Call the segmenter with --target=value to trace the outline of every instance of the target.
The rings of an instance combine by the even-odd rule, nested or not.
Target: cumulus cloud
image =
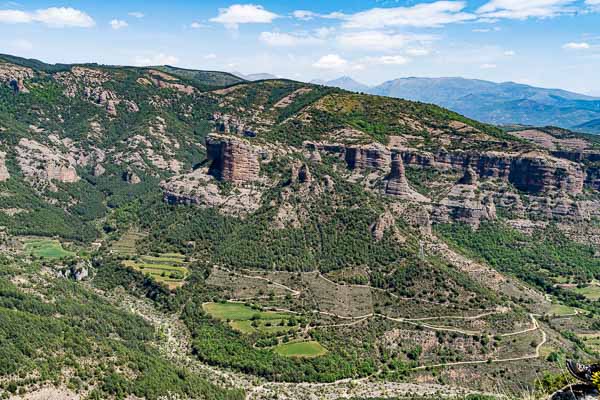
[[[348,67],[349,62],[340,56],[336,54],[330,54],[322,57],[316,62],[312,66],[319,69],[334,70],[342,70]]]
[[[95,26],[95,21],[86,13],[76,9],[68,7],[50,7],[52,8],[40,9],[32,12],[17,10],[0,10],[0,23],[8,23],[13,24],[38,22],[54,28],[75,27],[89,28]]]
[[[259,36],[259,40],[264,43],[270,46],[275,47],[295,47],[305,45],[315,45],[323,43],[321,39],[315,37],[304,35],[305,36],[292,34],[276,32],[262,32]]]
[[[380,31],[362,31],[360,32],[347,32],[342,34],[337,37],[338,44],[344,47],[349,48],[371,51],[391,51],[404,48],[410,43],[418,41],[425,42],[435,40],[436,36],[426,35],[415,35],[388,33]]]
[[[204,59],[208,60],[212,60],[217,59],[217,55],[213,53],[211,53],[206,55],[205,54]]]
[[[110,21],[109,24],[113,30],[118,30],[129,26],[127,22],[123,20],[114,19]]]
[[[503,53],[506,56],[511,57],[516,55],[516,52],[512,50],[508,50]]]
[[[169,55],[162,53],[157,53],[141,56],[136,57],[134,63],[138,66],[146,66],[169,65],[173,65],[178,63],[179,59],[173,55]]]
[[[140,19],[145,17],[145,14],[141,12],[137,11],[133,11],[135,12],[129,12],[128,15],[132,17]]]
[[[483,69],[493,69],[497,68],[497,65],[492,63],[485,63],[480,66],[482,70]]]
[[[345,17],[346,21],[343,25],[347,28],[372,29],[405,26],[414,27],[440,27],[447,24],[473,20],[478,16],[463,11],[466,7],[466,2],[462,1],[438,1],[431,3],[424,3],[415,5],[411,7],[376,8],[350,15]]]
[[[574,50],[585,50],[590,48],[591,47],[588,43],[584,42],[572,42],[562,45],[563,49]]]
[[[405,51],[406,53],[407,54],[414,57],[425,56],[430,54],[430,50],[429,49],[421,48],[410,48]]]
[[[492,0],[478,8],[476,13],[484,18],[491,19],[501,19],[501,18],[522,20],[530,18],[548,18],[557,16],[563,14],[571,13],[575,11],[573,7],[569,7],[577,0]]]
[[[237,29],[240,24],[269,23],[280,16],[267,10],[263,6],[251,4],[235,4],[227,8],[223,8],[219,9],[219,15],[209,20],[213,22],[222,24],[229,29]]]

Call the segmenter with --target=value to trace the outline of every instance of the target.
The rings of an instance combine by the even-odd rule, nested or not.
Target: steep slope
[[[39,264],[37,293],[49,276],[69,277],[80,261],[91,260],[88,285],[108,296],[148,297],[154,307],[178,320],[189,337],[185,351],[196,363],[237,371],[256,398],[276,397],[287,390],[299,399],[319,392],[326,381],[334,391],[349,379],[379,388],[371,397],[406,395],[399,383],[409,380],[430,385],[445,381],[451,394],[457,386],[486,392],[502,376],[508,392],[534,387],[538,371],[561,372],[544,352],[583,356],[576,334],[591,334],[599,320],[579,314],[594,311],[594,301],[579,294],[577,284],[592,288],[598,277],[600,175],[598,143],[588,136],[553,129],[504,131],[434,105],[347,92],[339,89],[285,80],[242,82],[215,87],[216,83],[172,67],[143,68],[84,65],[62,66],[57,71],[37,62],[13,58],[0,62],[0,214],[5,252]],[[29,235],[58,237],[71,252],[74,261],[47,258],[48,251],[36,253]],[[133,389],[138,373],[116,367],[112,381],[126,393],[152,398],[167,394],[164,386],[149,394]],[[563,307],[578,307],[568,325],[553,316]],[[25,269],[11,260],[7,269]],[[109,331],[101,333],[98,340],[112,337]],[[274,383],[254,382],[256,376]],[[15,380],[28,389],[25,378]],[[30,288],[24,284],[17,297]]]

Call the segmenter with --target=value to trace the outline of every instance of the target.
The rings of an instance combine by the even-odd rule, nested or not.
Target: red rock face
[[[559,159],[545,155],[530,154],[478,153],[448,153],[442,152],[435,154],[419,152],[415,150],[409,149],[402,152],[404,163],[413,166],[430,167],[440,169],[461,169],[472,168],[481,178],[498,178],[506,180],[513,184],[520,190],[531,193],[539,193],[554,190],[566,191],[572,194],[578,194],[583,191],[585,176],[582,168],[573,162]]]
[[[409,185],[407,179],[405,175],[405,171],[403,162],[400,154],[394,154],[392,157],[391,167],[391,171],[388,177],[388,181],[386,187],[386,194],[390,195],[394,195],[398,196],[406,193],[410,191]]]
[[[384,170],[388,169],[390,165],[390,151],[382,145],[373,144],[373,145],[353,147],[347,147],[345,154],[345,158],[349,168],[352,169],[358,169],[363,170],[371,168],[371,169]]]
[[[258,152],[254,147],[244,140],[228,136],[212,135],[207,138],[206,143],[208,159],[212,161],[208,172],[217,179],[238,184],[259,180],[260,164],[258,160]]]

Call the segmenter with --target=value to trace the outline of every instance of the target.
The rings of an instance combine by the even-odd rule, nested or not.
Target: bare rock
[[[387,231],[395,227],[396,222],[393,214],[386,212],[380,216],[376,222],[372,224],[370,228],[373,238],[377,241],[381,241]]]
[[[104,167],[100,164],[98,164],[94,167],[93,172],[93,176],[97,177],[102,176],[105,172],[106,171]]]
[[[33,70],[29,68],[6,63],[0,63],[0,82],[6,83],[10,87],[11,87],[15,94],[24,93],[29,93],[29,91],[26,87],[24,83],[26,79],[32,79],[35,75]]]
[[[52,148],[32,140],[22,138],[16,148],[17,154],[17,161],[25,177],[34,184],[48,184],[53,191],[56,188],[51,184],[54,180],[67,183],[73,183],[79,181],[79,177],[75,168],[76,163],[74,159],[67,154],[64,154],[56,148]]]
[[[232,183],[239,184],[256,181],[259,179],[260,165],[258,157],[258,149],[253,146],[246,140],[234,137],[221,135],[209,135],[206,140],[206,145],[208,158],[211,162],[209,173],[219,180],[227,181]]]
[[[413,190],[410,186],[406,177],[403,160],[401,154],[397,153],[392,154],[391,171],[387,178],[387,183],[385,189],[385,193],[392,196],[396,196],[419,202],[429,202],[429,199]]]
[[[141,180],[139,176],[134,172],[130,170],[126,170],[128,171],[124,171],[122,176],[123,180],[129,184],[133,185],[141,183]]]
[[[204,208],[216,208],[223,214],[242,217],[258,209],[261,203],[262,191],[257,187],[238,186],[230,192],[223,192],[213,176],[209,175],[207,168],[200,168],[188,174],[175,176],[161,183],[165,202],[170,204],[189,205],[193,205]]]
[[[464,185],[473,185],[478,183],[478,176],[476,171],[470,166],[469,166],[465,169],[465,173],[464,176],[460,179],[458,183]]]
[[[373,169],[381,171],[385,171],[389,170],[390,164],[390,151],[384,146],[378,143],[361,146],[351,146],[346,148],[345,153],[345,158],[349,169],[363,171],[369,169]]]
[[[9,179],[10,175],[6,165],[6,153],[1,151],[0,152],[0,182],[3,182]]]

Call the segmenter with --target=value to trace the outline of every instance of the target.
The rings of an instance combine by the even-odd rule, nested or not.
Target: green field
[[[248,320],[236,321],[231,321],[230,325],[233,329],[245,334],[251,334],[257,332],[279,335],[288,333],[298,328],[296,326],[288,327],[288,321],[284,319],[279,320],[273,319],[275,320],[264,320],[252,321]],[[254,323],[257,326],[253,326]]]
[[[584,296],[589,300],[595,301],[599,299],[600,299],[600,286],[594,285],[590,285],[584,288],[577,288],[573,289],[573,292],[580,294]]]
[[[63,248],[61,244],[58,240],[46,239],[32,239],[26,241],[24,247],[26,252],[34,256],[43,258],[48,259],[58,259],[70,257],[75,256],[75,253],[68,251]]]
[[[274,335],[279,335],[288,333],[298,329],[298,325],[293,321],[290,327],[290,321],[292,315],[284,313],[258,310],[241,303],[207,303],[203,305],[204,311],[214,318],[223,321],[229,321],[229,325],[235,330],[245,334],[260,333]]]
[[[553,304],[551,308],[548,312],[547,314],[554,316],[559,316],[557,317],[571,315],[575,313],[575,309],[571,307],[560,304]]]
[[[241,303],[207,303],[203,305],[203,309],[214,318],[221,320],[248,321],[252,319],[253,317],[262,320],[278,320],[290,318],[289,314],[274,312],[257,310]]]
[[[297,342],[287,343],[281,344],[275,347],[275,351],[279,354],[286,357],[311,358],[318,357],[326,354],[327,350],[319,343],[315,341],[310,341],[306,342]]]
[[[141,272],[159,282],[166,284],[171,290],[182,286],[189,273],[187,266],[188,264],[185,260],[184,255],[170,253],[165,255],[151,256],[142,256],[137,260],[127,260],[123,261],[123,265]]]

